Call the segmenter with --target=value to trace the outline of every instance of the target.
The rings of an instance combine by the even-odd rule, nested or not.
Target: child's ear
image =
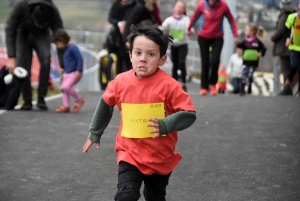
[[[159,66],[163,66],[167,59],[167,55],[166,54],[160,58]]]
[[[128,51],[129,56],[130,58],[130,62],[132,59],[132,55],[130,51]]]

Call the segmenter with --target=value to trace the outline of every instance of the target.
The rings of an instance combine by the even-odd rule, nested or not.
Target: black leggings
[[[176,46],[172,45],[171,48],[171,59],[173,63],[172,76],[174,79],[178,80],[178,76],[177,71],[180,70],[181,72],[181,78],[183,83],[186,83],[186,58],[188,51],[188,46],[187,44],[183,44],[183,45]]]
[[[198,38],[198,42],[200,50],[200,54],[202,63],[201,80],[201,88],[206,89],[208,89],[209,84],[210,85],[216,85],[218,78],[218,69],[220,61],[220,57],[223,45],[223,38],[209,39],[204,38],[200,36]],[[209,51],[210,47],[212,47],[212,52]],[[209,78],[209,72],[211,68],[211,73]]]
[[[140,172],[138,168],[126,162],[121,161],[119,165],[118,176],[118,191],[115,197],[115,201],[137,201],[140,197],[140,188],[143,181],[144,181],[144,189],[143,193],[146,201],[166,201],[166,187],[168,184],[170,174],[166,175],[160,175],[156,174],[150,175],[145,175]]]

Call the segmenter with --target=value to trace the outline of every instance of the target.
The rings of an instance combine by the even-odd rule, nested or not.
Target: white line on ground
[[[51,97],[46,97],[45,100],[46,102],[59,98],[63,97],[62,96],[62,94],[56,94],[58,95],[49,96]],[[0,115],[1,115],[7,112],[7,110],[0,110]],[[21,107],[21,105],[18,105],[14,107],[16,108],[14,109],[19,110]],[[35,105],[37,104],[37,101],[32,101],[32,104]]]

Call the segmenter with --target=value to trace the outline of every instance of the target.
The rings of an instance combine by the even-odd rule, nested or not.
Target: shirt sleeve
[[[116,84],[118,79],[118,75],[115,79],[109,82],[103,95],[103,99],[108,105],[112,106],[116,105]]]
[[[74,45],[71,50],[73,55],[75,58],[77,62],[76,71],[81,72],[83,72],[83,59],[81,53],[79,49],[76,45]]]
[[[188,28],[188,30],[192,30],[191,29],[202,14],[202,12],[201,8],[202,4],[201,1],[200,1],[196,8],[195,12],[194,13],[191,18]]]
[[[169,17],[167,18],[163,21],[162,25],[164,29],[170,29],[170,19],[169,21],[170,18]]]
[[[237,25],[236,24],[234,17],[233,17],[231,12],[227,4],[226,7],[227,7],[225,12],[225,16],[228,20],[230,24],[232,31],[234,37],[238,37]]]
[[[183,91],[180,85],[178,85],[174,90],[171,95],[171,104],[174,111],[174,112],[183,111],[191,111],[195,112],[196,111],[193,103],[191,98],[189,94]]]
[[[293,27],[294,21],[296,16],[295,15],[297,14],[293,13],[289,15],[285,23],[285,26],[289,29],[291,29],[292,25]]]

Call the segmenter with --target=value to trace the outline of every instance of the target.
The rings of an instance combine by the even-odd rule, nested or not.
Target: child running
[[[245,31],[245,39],[237,45],[237,47],[243,49],[243,66],[242,81],[240,94],[241,96],[245,95],[245,89],[244,89],[248,81],[248,94],[252,94],[252,89],[251,85],[253,81],[253,74],[256,69],[258,66],[259,62],[259,58],[265,55],[266,49],[265,45],[257,38],[257,36],[262,37],[264,36],[265,32],[264,28],[260,26],[258,27],[254,24],[251,23],[246,26]]]
[[[118,156],[117,162],[119,166],[117,192],[114,199],[117,201],[126,201],[124,200],[137,201],[140,197],[140,190],[143,180],[145,187],[143,192],[146,201],[166,201],[166,188],[171,173],[182,157],[179,153],[174,152],[178,137],[177,132],[190,127],[196,119],[196,112],[190,96],[182,90],[181,84],[175,80],[165,72],[158,67],[164,64],[167,58],[166,52],[168,47],[168,43],[172,41],[172,37],[165,33],[149,21],[144,21],[137,25],[131,25],[131,33],[128,38],[130,46],[129,51],[133,69],[124,73],[118,75],[115,79],[108,83],[106,90],[101,98],[94,114],[90,127],[90,132],[83,148],[84,153],[87,153],[92,144],[96,142],[96,147],[100,149],[100,139],[105,129],[109,123],[113,113],[113,107],[117,105],[122,118],[116,140],[116,152]]]
[[[178,1],[175,6],[173,15],[170,17],[166,18],[162,25],[166,30],[170,30],[170,33],[174,39],[174,41],[172,45],[171,46],[171,58],[173,65],[172,71],[172,75],[174,79],[178,80],[178,70],[182,71],[181,72],[180,76],[181,74],[182,87],[184,91],[187,91],[186,82],[186,58],[188,51],[188,46],[187,42],[188,38],[188,33],[187,29],[190,21],[190,19],[186,14],[186,5],[184,1]]]
[[[224,64],[220,64],[219,66],[218,75],[218,93],[223,94],[226,92],[227,77],[228,77],[227,75],[226,68]]]
[[[70,95],[76,100],[75,104],[71,112],[78,112],[83,105],[84,101],[83,97],[79,95],[73,87],[80,80],[82,76],[83,66],[83,59],[81,54],[77,46],[70,42],[70,37],[66,31],[61,28],[54,33],[53,37],[53,41],[58,49],[64,49],[63,59],[64,67],[61,84],[61,90],[63,95],[62,100],[63,98],[63,105],[59,108],[55,110],[58,113],[67,113],[70,111],[69,100]]]

